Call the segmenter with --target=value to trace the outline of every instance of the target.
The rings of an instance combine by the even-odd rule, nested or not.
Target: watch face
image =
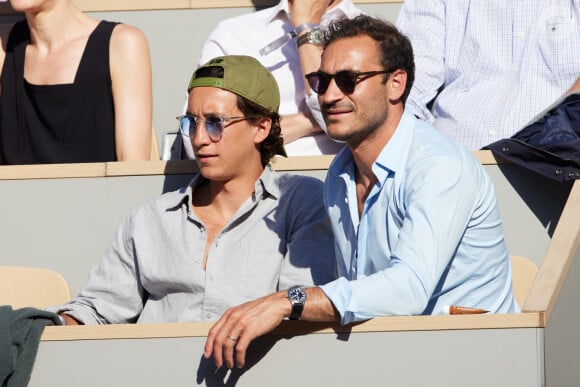
[[[292,302],[293,303],[299,303],[304,304],[306,300],[306,293],[303,288],[298,287],[294,287],[288,290],[288,297]]]
[[[322,30],[318,28],[313,28],[309,33],[309,39],[313,44],[321,46],[323,45],[323,41],[324,35]]]

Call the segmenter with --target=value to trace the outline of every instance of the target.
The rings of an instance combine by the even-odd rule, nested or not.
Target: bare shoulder
[[[117,24],[113,30],[110,45],[110,53],[111,71],[114,78],[117,74],[124,74],[125,77],[128,72],[135,71],[139,73],[143,71],[150,72],[151,62],[148,42],[144,33],[139,28],[124,24]]]
[[[142,49],[148,47],[147,39],[144,33],[139,28],[125,24],[117,24],[113,30],[111,38],[111,48],[126,51],[124,50],[129,50]]]

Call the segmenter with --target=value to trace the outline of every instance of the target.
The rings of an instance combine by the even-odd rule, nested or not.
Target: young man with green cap
[[[280,131],[278,109],[280,97],[277,84],[270,72],[256,60],[247,56],[226,56],[212,59],[194,72],[189,87],[189,102],[186,114],[178,118],[180,131],[190,138],[200,171],[186,187],[163,195],[133,212],[121,226],[99,266],[93,270],[88,283],[78,296],[66,304],[49,308],[59,314],[67,324],[93,324],[143,322],[174,322],[215,320],[228,308],[296,284],[312,285],[325,283],[336,276],[333,241],[322,199],[322,183],[314,178],[275,173],[268,164],[275,153],[284,153]]]

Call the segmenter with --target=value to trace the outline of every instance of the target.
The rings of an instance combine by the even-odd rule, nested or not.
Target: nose
[[[331,104],[339,100],[344,97],[344,94],[337,85],[334,76],[330,81],[326,91],[322,94],[319,94],[319,102],[322,106],[322,104]]]
[[[195,123],[195,132],[194,136],[190,138],[193,147],[197,147],[198,148],[211,142],[210,138],[205,127],[205,122],[201,122],[203,121],[199,119]]]

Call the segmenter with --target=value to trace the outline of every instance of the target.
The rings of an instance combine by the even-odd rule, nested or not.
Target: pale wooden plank
[[[277,4],[279,0],[97,0],[74,0],[74,2],[81,11],[89,12],[128,11],[153,10],[192,9],[219,8],[228,8],[251,7],[257,6],[262,7],[272,6]],[[404,0],[354,0],[354,4],[361,4],[402,3]],[[0,3],[0,15],[5,14],[13,14],[15,13],[7,1],[6,3]]]
[[[252,7],[256,6],[261,7],[266,7],[273,6],[279,3],[279,0],[191,0],[190,8],[195,8],[230,7]],[[353,0],[353,3],[358,4],[370,4],[393,3],[403,3],[403,0]]]
[[[298,322],[286,321],[272,333],[281,335],[288,334],[359,332],[380,332],[419,331],[447,330],[494,329],[517,328],[545,328],[545,319],[542,311],[532,313],[453,315],[416,316],[393,316],[376,318],[361,323],[344,326],[337,324],[319,323],[302,321]]]
[[[106,167],[105,163],[80,163],[76,164],[49,164],[27,165],[6,165],[0,166],[0,180],[42,179],[53,178],[70,178],[93,177],[105,177]]]
[[[285,158],[283,157],[277,157],[271,162],[271,166],[278,171],[321,170],[328,169],[329,166],[334,157],[333,155],[324,155],[322,156],[297,156]]]
[[[316,170],[327,169],[335,156],[333,155],[324,155],[320,156],[296,156],[287,158],[277,157],[271,164],[274,169],[280,171],[285,171]],[[507,163],[509,163],[501,158],[497,158],[490,150],[479,150],[472,152],[482,165],[493,165]]]
[[[552,311],[569,268],[580,244],[580,222],[579,218],[580,210],[580,180],[576,180],[572,188],[545,255],[539,268],[538,273],[526,300],[523,310],[531,312],[538,311],[545,311],[546,315],[546,319],[548,319]]]
[[[142,175],[189,174],[199,171],[195,161],[189,160],[176,160],[170,161],[152,160],[150,161],[133,161],[98,163],[57,164],[10,166],[0,166],[0,180],[5,179],[61,178],[74,177],[125,176]],[[323,170],[327,169],[334,157],[333,155],[325,155],[321,156],[300,156],[285,158],[279,157],[272,161],[272,167],[278,171],[296,171]],[[489,151],[475,151],[474,154],[483,165],[492,165],[505,162],[497,158]]]
[[[74,2],[78,8],[85,12],[92,11],[114,11],[137,10],[157,10],[180,9],[185,9],[190,8],[191,0],[101,0],[97,1],[93,0],[74,0]]]
[[[154,161],[136,161],[114,162],[110,162],[106,164],[106,177],[121,176],[133,176],[156,175],[189,174],[199,171],[197,165],[194,160],[182,160],[168,161],[156,160]]]
[[[510,162],[506,160],[496,156],[489,150],[479,150],[477,151],[473,151],[473,152],[476,157],[480,162],[483,165],[509,164]]]
[[[289,334],[359,332],[380,332],[444,330],[490,329],[531,328],[545,328],[544,313],[505,314],[474,315],[408,316],[398,316],[377,318],[361,323],[348,326],[341,326],[337,324],[307,322],[303,321],[285,321],[271,334],[282,335]],[[165,338],[188,337],[202,337],[206,336],[213,323],[167,323],[163,324],[133,324],[86,326],[46,327],[40,340],[47,341],[57,341],[132,338]]]

